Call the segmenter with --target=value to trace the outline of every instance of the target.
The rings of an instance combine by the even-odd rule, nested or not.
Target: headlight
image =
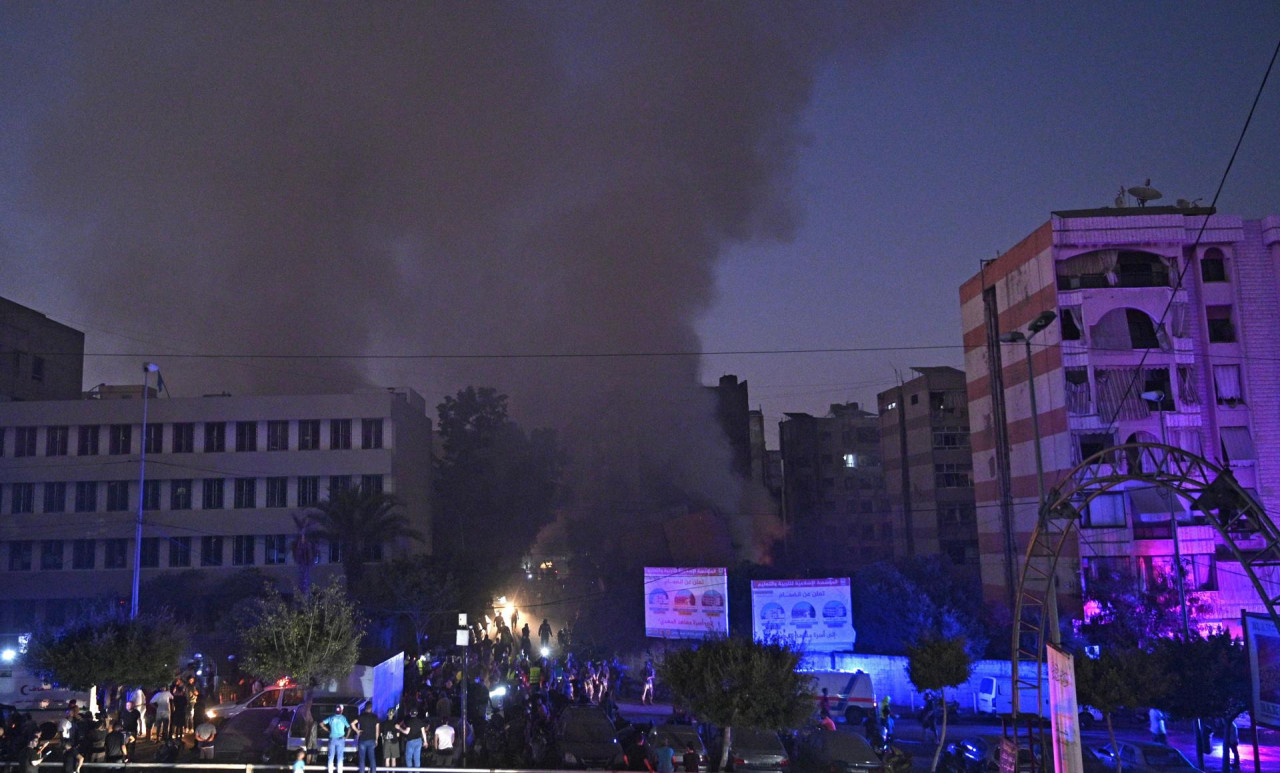
[[[210,719],[216,718],[217,714],[218,713],[214,710],[211,709],[206,711],[206,716]]]

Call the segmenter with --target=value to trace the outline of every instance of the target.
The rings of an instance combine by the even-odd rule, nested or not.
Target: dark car
[[[282,716],[282,710],[274,708],[256,708],[244,710],[227,719],[218,729],[214,744],[214,758],[215,762],[258,764],[270,758],[275,748],[283,749],[292,715]]]
[[[562,710],[555,723],[555,734],[549,763],[555,767],[604,769],[617,768],[622,763],[623,755],[614,727],[603,709],[590,706],[569,706]]]
[[[1097,752],[1097,758],[1114,770],[1115,759],[1118,755],[1124,773],[1192,773],[1199,770],[1177,749],[1169,745],[1142,741],[1118,741],[1114,749],[1110,743],[1099,748]]]
[[[699,757],[699,770],[710,770],[710,760],[705,746],[695,726],[682,724],[667,724],[654,726],[640,724],[625,727],[618,731],[617,738],[623,750],[623,768],[630,770],[649,770],[646,760],[652,763],[653,750],[665,744],[674,749],[674,764],[677,770],[685,771],[682,758],[691,745]]]
[[[728,771],[786,771],[790,765],[790,757],[777,733],[743,728],[732,728],[728,764]]]
[[[823,729],[818,729],[807,733],[800,738],[797,747],[796,769],[808,773],[882,773],[887,767],[864,737],[851,733],[845,733]]]

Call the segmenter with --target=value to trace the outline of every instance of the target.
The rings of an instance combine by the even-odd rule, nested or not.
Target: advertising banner
[[[1246,646],[1249,660],[1252,692],[1252,715],[1256,725],[1280,730],[1280,632],[1268,614],[1246,613],[1243,620]]]
[[[645,567],[644,572],[645,616],[646,636],[657,638],[704,638],[710,635],[728,636],[727,572],[726,568],[685,568]]]
[[[1049,644],[1046,648],[1047,657],[1049,700],[1053,741],[1052,748],[1055,770],[1061,773],[1083,773],[1082,741],[1079,728],[1079,717],[1073,655]]]
[[[850,579],[845,578],[752,581],[751,586],[753,617],[753,635],[756,640],[782,639],[806,651],[852,650],[856,637],[851,618],[851,602]]]

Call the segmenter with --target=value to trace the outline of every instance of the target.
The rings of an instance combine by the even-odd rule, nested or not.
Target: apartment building
[[[45,314],[0,297],[0,401],[59,400],[75,400],[81,397],[83,370],[84,334],[80,331],[49,319]]]
[[[1047,311],[1057,318],[1031,338],[1039,438],[1048,487],[1101,449],[1126,442],[1162,440],[1227,466],[1269,513],[1280,512],[1280,415],[1271,403],[1280,381],[1280,216],[1252,220],[1202,209],[1148,207],[1061,211],[998,258],[987,263],[960,288],[976,505],[982,582],[989,602],[1007,602],[1036,517],[1037,483],[1029,372],[1024,341],[1002,342],[1013,331],[1028,335],[1028,324]],[[1089,578],[1120,571],[1142,583],[1172,571],[1176,543],[1197,596],[1214,606],[1217,622],[1237,629],[1241,608],[1259,608],[1253,589],[1214,530],[1182,499],[1168,498],[1137,480],[1094,501],[1085,511],[1078,535],[1060,564],[1059,587],[1078,601],[1088,595]],[[1133,460],[1109,459],[1096,466],[1099,474],[1125,471]]]
[[[144,517],[141,582],[171,572],[191,569],[225,573],[254,566],[285,582],[297,576],[290,550],[296,529],[292,517],[339,489],[357,485],[396,494],[411,525],[428,537],[425,545],[387,544],[385,554],[431,549],[431,425],[423,398],[411,390],[373,390],[348,395],[218,396],[172,399],[150,395],[144,435],[141,398],[0,403],[0,580],[7,591],[0,603],[0,629],[14,630],[44,620],[57,622],[85,598],[130,597],[139,496]],[[142,398],[142,390],[99,390],[105,396]],[[325,546],[319,560],[326,565],[339,561],[336,546]],[[140,461],[145,444],[145,478],[140,481]]]

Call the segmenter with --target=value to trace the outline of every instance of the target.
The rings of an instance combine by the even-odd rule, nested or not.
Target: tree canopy
[[[243,655],[240,665],[249,673],[268,682],[287,676],[299,684],[308,685],[320,680],[341,677],[351,672],[357,660],[359,643],[362,635],[354,606],[340,583],[334,581],[318,591],[287,600],[275,589],[255,605],[253,621],[240,632]]]
[[[422,534],[414,529],[400,510],[400,503],[394,496],[378,491],[368,491],[358,486],[329,493],[330,497],[317,503],[311,513],[314,525],[312,536],[340,545],[340,559],[349,588],[357,588],[363,576],[366,562],[373,555],[379,552],[384,544],[401,539],[422,540]]]
[[[1182,632],[1181,603],[1178,592],[1178,578],[1169,574],[1156,574],[1141,584],[1131,572],[1119,571],[1101,574],[1088,580],[1085,597],[1097,606],[1097,612],[1080,627],[1080,635],[1091,643],[1104,646],[1133,647],[1150,650],[1156,643]],[[1196,619],[1208,606],[1189,586],[1184,591],[1193,628]],[[1185,569],[1181,581],[1186,582]]]
[[[1164,639],[1158,643],[1154,654],[1164,675],[1160,683],[1164,685],[1162,706],[1175,716],[1230,719],[1248,709],[1250,697],[1249,669],[1246,651],[1242,643],[1233,639],[1227,631],[1204,638],[1194,634],[1187,638]]]
[[[418,652],[424,637],[434,634],[453,636],[459,603],[458,584],[452,568],[442,560],[432,556],[413,555],[398,558],[375,566],[367,573],[359,592],[362,609],[369,615],[390,623],[397,621],[405,621],[412,631],[414,638],[412,652]]]
[[[965,639],[960,636],[944,637],[935,633],[928,633],[907,648],[907,664],[906,669],[908,677],[918,690],[942,692],[947,687],[954,687],[967,681],[972,673],[973,661],[967,649]],[[936,770],[941,749],[945,743],[947,720],[945,695],[941,694],[942,728],[938,736],[931,770]]]
[[[851,599],[854,617],[858,625],[858,648],[862,651],[896,655],[905,654],[909,646],[919,638],[935,632],[945,637],[961,637],[970,655],[975,658],[983,656],[988,643],[985,626],[982,619],[981,596],[971,582],[956,573],[943,556],[903,562],[900,566],[887,561],[868,564],[853,574]],[[894,604],[883,603],[886,598],[896,599]]]
[[[166,683],[172,678],[187,640],[186,631],[167,614],[147,614],[131,620],[122,612],[111,610],[87,614],[59,629],[36,631],[28,646],[27,661],[38,675],[71,689],[88,690],[93,684],[103,684],[153,687]]]

